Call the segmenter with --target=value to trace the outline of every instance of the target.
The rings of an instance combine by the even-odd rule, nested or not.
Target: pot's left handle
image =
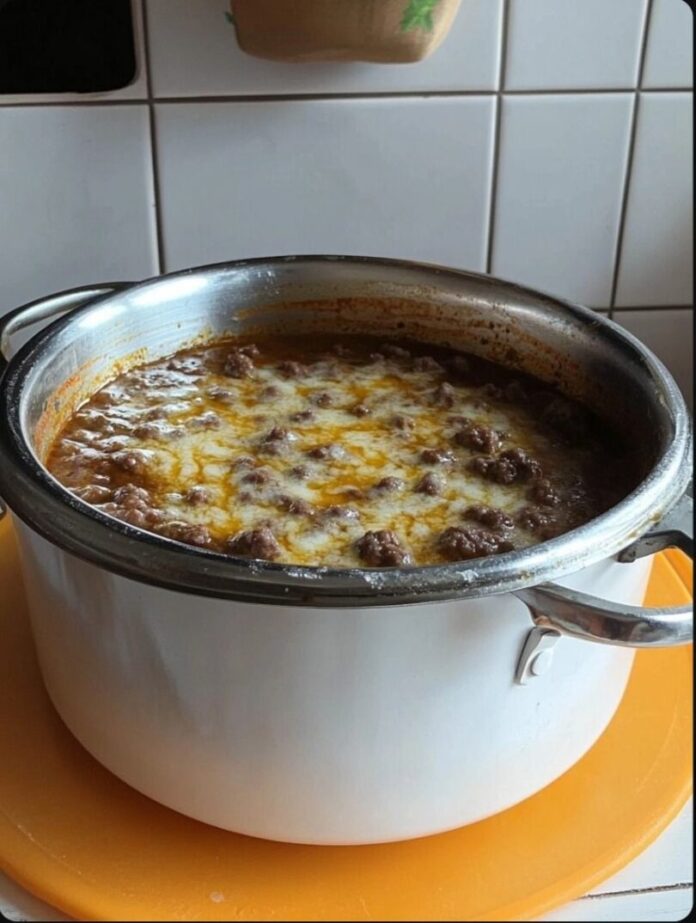
[[[645,608],[613,603],[593,596],[553,584],[543,584],[538,586],[516,591],[515,595],[526,604],[537,628],[543,634],[566,635],[586,640],[614,645],[639,648],[676,646],[691,643],[693,639],[693,605],[664,608]],[[685,493],[670,514],[642,539],[617,557],[621,561],[628,562],[668,547],[679,547],[693,558],[693,500]]]
[[[0,319],[0,377],[4,372],[11,356],[10,337],[25,328],[43,320],[52,320],[89,302],[132,286],[134,283],[114,282],[110,283],[90,285],[64,291],[48,297],[39,299],[9,312]]]
[[[29,326],[44,320],[53,320],[89,302],[132,286],[135,283],[114,282],[110,283],[90,285],[64,291],[48,297],[39,299],[11,311],[0,318],[0,378],[2,378],[11,357],[10,337]],[[5,507],[0,497],[0,519],[5,515]]]

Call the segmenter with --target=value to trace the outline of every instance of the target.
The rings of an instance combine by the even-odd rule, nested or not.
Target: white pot
[[[88,304],[34,338],[10,363],[0,386],[0,489],[14,513],[37,650],[46,687],[65,724],[98,760],[133,787],[182,813],[243,834],[315,845],[373,843],[427,835],[483,819],[539,791],[578,761],[603,732],[620,702],[630,672],[634,648],[687,642],[691,636],[690,612],[634,609],[642,603],[650,566],[643,554],[686,540],[675,521],[647,531],[683,496],[690,446],[686,410],[667,371],[636,340],[591,312],[480,276],[383,261],[308,258],[254,261],[169,276],[96,301],[97,291],[71,293],[21,310],[1,324],[3,339],[24,324],[87,300]],[[431,330],[456,330],[470,347],[482,309],[487,311],[486,340],[497,317],[523,357],[525,338],[536,329],[581,366],[602,357],[607,364],[601,382],[587,376],[586,388],[610,389],[618,412],[646,421],[659,444],[650,473],[633,495],[588,525],[535,548],[470,562],[427,568],[337,571],[237,561],[147,534],[97,512],[58,486],[40,461],[59,419],[123,356],[148,339],[165,355],[216,316],[212,332],[258,296],[258,317],[278,321],[267,301],[302,293],[292,318],[304,319],[309,291],[370,292],[360,324],[369,327],[379,284],[401,292],[398,322],[423,324],[424,300],[431,297]],[[311,309],[310,319],[322,316],[323,303]]]

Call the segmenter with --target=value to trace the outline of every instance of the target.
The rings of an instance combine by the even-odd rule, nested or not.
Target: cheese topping
[[[54,445],[46,465],[56,478],[78,496],[107,514],[178,541],[230,554],[304,565],[381,566],[436,563],[519,549],[574,528],[615,502],[623,491],[606,472],[619,457],[589,413],[539,383],[512,375],[485,361],[435,347],[350,337],[330,340],[314,336],[310,342],[288,336],[249,343],[230,339],[180,353],[119,375],[76,411]]]

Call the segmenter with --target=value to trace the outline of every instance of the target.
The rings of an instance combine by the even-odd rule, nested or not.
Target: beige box
[[[362,61],[386,63],[407,63],[422,60],[438,47],[448,32],[459,8],[460,0],[230,0],[239,46],[248,54],[267,59],[289,61]]]

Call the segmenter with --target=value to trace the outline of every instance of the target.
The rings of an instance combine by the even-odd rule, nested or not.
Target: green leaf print
[[[418,28],[431,31],[433,27],[433,12],[439,0],[409,0],[401,21],[401,31],[409,31]]]

